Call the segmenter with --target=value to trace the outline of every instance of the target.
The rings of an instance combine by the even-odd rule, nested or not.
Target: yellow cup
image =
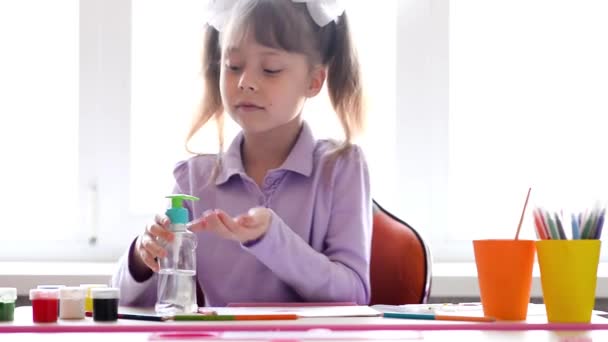
[[[597,240],[541,240],[536,242],[544,301],[549,322],[556,323],[589,323],[594,305],[601,241]]]

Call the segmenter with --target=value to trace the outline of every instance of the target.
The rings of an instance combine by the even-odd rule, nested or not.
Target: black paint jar
[[[91,288],[91,294],[93,305],[93,317],[94,321],[116,321],[118,318],[118,304],[120,292],[118,288]]]

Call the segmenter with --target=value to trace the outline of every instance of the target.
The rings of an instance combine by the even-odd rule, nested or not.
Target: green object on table
[[[0,302],[0,321],[12,321],[14,320],[14,316],[15,304],[14,302]]]

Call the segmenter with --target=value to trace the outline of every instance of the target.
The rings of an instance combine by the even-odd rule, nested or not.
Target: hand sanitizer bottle
[[[157,302],[154,308],[158,314],[171,315],[178,313],[195,313],[198,309],[196,297],[196,252],[197,240],[194,234],[186,229],[186,225],[189,220],[189,214],[187,209],[183,207],[183,200],[199,200],[195,196],[176,194],[166,197],[172,199],[172,206],[165,212],[171,222],[169,229],[174,233],[175,237],[172,242],[165,242],[164,246],[167,252],[167,256],[159,259],[160,267],[158,282]]]

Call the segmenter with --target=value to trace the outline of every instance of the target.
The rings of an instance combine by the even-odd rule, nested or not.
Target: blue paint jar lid
[[[9,303],[7,302],[12,302],[16,301],[17,297],[17,289],[15,288],[4,287],[0,287],[0,302]]]
[[[37,289],[60,289],[65,287],[65,285],[37,285]]]
[[[111,288],[107,287],[109,288],[92,288],[91,291],[91,297],[94,299],[118,299],[120,295],[120,291],[119,288]]]

